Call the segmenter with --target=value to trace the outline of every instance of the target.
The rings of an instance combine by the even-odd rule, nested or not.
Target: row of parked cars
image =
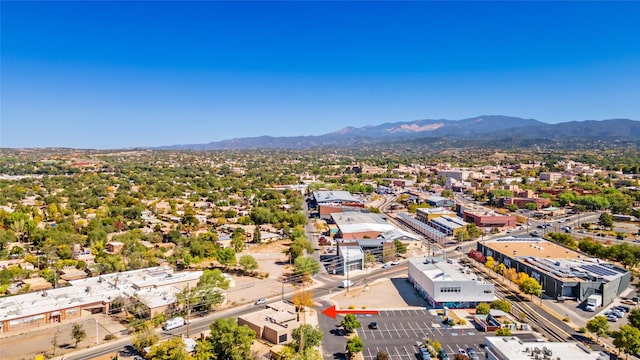
[[[457,354],[457,358],[461,358],[471,360],[480,360],[479,356],[474,349],[470,347],[466,349],[459,349]],[[424,345],[420,347],[420,354],[423,360],[430,360],[431,358],[429,352]],[[439,360],[450,360],[448,355],[441,347],[436,355]]]
[[[607,320],[611,322],[617,322],[618,318],[622,318],[630,311],[630,307],[624,306],[616,306],[606,311],[603,315],[606,316]]]

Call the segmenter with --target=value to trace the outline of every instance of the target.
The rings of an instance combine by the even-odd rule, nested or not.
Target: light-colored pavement
[[[364,307],[371,309],[375,309],[406,308],[411,306],[424,308],[427,304],[425,300],[416,292],[406,277],[400,277],[381,279],[370,284],[353,287],[347,291],[343,291],[330,297],[330,300],[335,303],[338,308],[346,309],[350,306],[360,309]]]

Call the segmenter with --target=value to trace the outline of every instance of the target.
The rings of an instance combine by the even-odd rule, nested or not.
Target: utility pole
[[[347,278],[347,292],[349,292],[351,283],[350,284],[349,273],[349,252],[347,248],[346,260],[345,267]]]
[[[191,295],[189,285],[188,283],[185,291],[187,307],[186,318],[187,316],[186,323],[186,336],[189,337],[190,323],[190,297]]]

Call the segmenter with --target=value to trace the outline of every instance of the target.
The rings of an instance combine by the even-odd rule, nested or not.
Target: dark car
[[[378,325],[377,322],[372,322],[368,325],[369,329],[378,329]]]

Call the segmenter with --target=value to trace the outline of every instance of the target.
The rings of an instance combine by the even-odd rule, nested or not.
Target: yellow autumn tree
[[[493,269],[495,265],[495,261],[493,257],[491,256],[487,256],[486,259],[485,264],[484,264],[486,268]]]

